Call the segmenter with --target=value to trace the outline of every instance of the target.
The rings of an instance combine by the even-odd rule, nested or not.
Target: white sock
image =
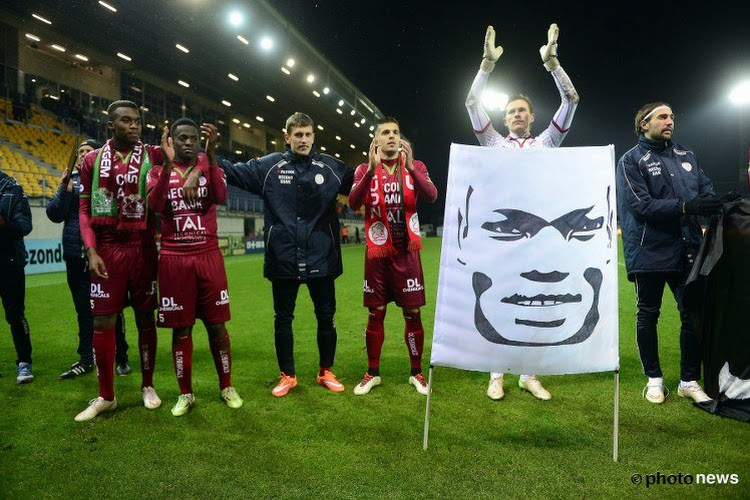
[[[685,381],[681,380],[680,383],[680,388],[683,388],[688,386],[694,383],[698,383],[695,381]]]
[[[525,382],[529,380],[530,379],[536,377],[533,375],[523,374],[521,375],[520,376],[520,380],[523,382]]]
[[[661,377],[657,377],[655,378],[649,377],[648,381],[648,385],[652,386],[657,385],[661,387],[662,385],[663,387],[663,378]]]

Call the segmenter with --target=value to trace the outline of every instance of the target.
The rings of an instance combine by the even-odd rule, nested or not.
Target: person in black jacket
[[[644,372],[649,379],[643,393],[649,402],[660,404],[665,400],[662,374],[658,354],[657,325],[665,283],[669,286],[677,303],[680,314],[681,380],[677,395],[699,402],[710,400],[698,383],[700,376],[700,357],[692,323],[683,303],[685,284],[702,238],[702,232],[697,216],[708,216],[721,213],[722,203],[714,194],[712,182],[700,167],[694,152],[672,141],[674,130],[674,115],[669,103],[655,102],[643,106],[635,115],[635,131],[639,138],[638,144],[622,156],[617,165],[617,189],[626,265],[629,280],[635,282],[637,301],[637,342]]]
[[[58,379],[69,379],[93,371],[94,367],[92,346],[93,328],[93,318],[90,302],[90,280],[87,260],[83,251],[78,216],[80,178],[78,170],[74,170],[69,174],[64,172],[58,191],[50,201],[46,209],[47,216],[54,223],[63,222],[63,256],[66,265],[67,281],[76,310],[79,330],[78,335],[79,339],[78,350],[79,360],[72,364],[70,368],[60,375]],[[131,372],[127,356],[128,345],[125,337],[124,318],[121,312],[117,317],[116,331],[116,352],[117,374],[126,375]],[[76,166],[87,153],[100,148],[101,144],[92,139],[83,142],[78,146]]]
[[[32,365],[32,348],[28,323],[25,314],[25,275],[24,270],[27,260],[23,238],[32,231],[32,218],[28,200],[21,186],[11,177],[0,170],[0,291],[5,314],[5,318],[10,327],[17,356],[17,384],[33,382]]]
[[[298,291],[301,284],[306,284],[314,305],[317,322],[317,339],[320,357],[317,383],[337,393],[345,389],[330,370],[333,365],[337,340],[334,318],[336,307],[334,280],[342,273],[339,224],[336,207],[337,194],[348,194],[351,188],[354,171],[335,158],[315,151],[313,121],[307,114],[295,113],[286,120],[285,137],[287,148],[285,153],[274,153],[243,163],[232,164],[229,160],[221,160],[220,165],[226,173],[228,183],[263,197],[265,222],[264,226],[265,248],[264,276],[272,282],[275,317],[275,344],[281,379],[271,393],[280,398],[297,385],[293,354],[293,339],[292,322]]]

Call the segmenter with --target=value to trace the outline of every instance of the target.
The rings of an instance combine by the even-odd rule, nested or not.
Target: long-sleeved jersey
[[[579,98],[577,93],[570,79],[560,65],[550,72],[561,95],[561,104],[548,127],[538,136],[532,136],[529,132],[522,138],[511,132],[505,137],[495,130],[487,114],[481,104],[480,99],[486,85],[490,72],[480,69],[474,79],[465,104],[475,133],[480,145],[494,147],[543,148],[559,147],[570,128]]]
[[[224,172],[216,166],[211,166],[206,176],[200,177],[196,201],[189,205],[184,198],[183,186],[193,166],[176,162],[173,168],[168,172],[158,165],[150,170],[148,182],[148,207],[161,214],[161,253],[166,254],[193,254],[218,248],[218,239],[216,205],[225,202],[227,195],[227,187]]]

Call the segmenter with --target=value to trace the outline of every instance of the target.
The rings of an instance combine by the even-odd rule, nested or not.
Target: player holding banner
[[[370,311],[365,334],[368,359],[368,368],[361,383],[354,388],[355,395],[366,395],[373,387],[381,384],[380,359],[384,336],[384,322],[387,304],[392,301],[402,308],[405,324],[404,338],[409,351],[411,370],[409,381],[420,394],[427,395],[427,384],[422,374],[422,358],[424,334],[419,308],[425,304],[424,281],[419,251],[421,247],[416,201],[420,195],[430,204],[437,199],[437,190],[430,178],[425,164],[418,160],[414,160],[411,145],[402,138],[398,121],[391,116],[379,120],[369,152],[369,163],[362,163],[356,170],[354,183],[349,198],[349,205],[355,211],[365,204],[366,238],[364,304]]]
[[[559,147],[570,128],[579,99],[578,95],[570,79],[560,65],[557,56],[557,42],[559,30],[556,24],[551,24],[548,33],[548,42],[540,48],[540,54],[545,68],[550,72],[559,91],[561,99],[561,104],[548,127],[537,137],[531,135],[531,126],[535,119],[531,102],[529,98],[521,94],[510,97],[505,109],[504,124],[508,129],[508,135],[504,137],[494,129],[491,122],[480,101],[487,81],[503,51],[502,46],[495,46],[495,32],[493,26],[488,26],[484,43],[483,59],[467,96],[466,105],[473,128],[480,145],[494,147],[529,148],[546,148]],[[519,387],[530,392],[540,400],[549,400],[551,396],[534,375],[520,375]],[[486,395],[493,400],[499,400],[504,397],[503,382],[503,373],[492,373]]]
[[[218,245],[216,205],[224,202],[227,195],[226,181],[222,170],[217,167],[214,151],[218,133],[214,126],[204,125],[204,132],[208,138],[207,154],[209,161],[208,175],[201,178],[196,200],[192,203],[185,200],[183,186],[195,164],[205,156],[198,152],[200,132],[196,123],[184,117],[174,122],[168,139],[166,126],[161,140],[165,163],[150,170],[148,185],[148,203],[150,208],[161,214],[161,249],[159,265],[159,302],[158,325],[173,328],[172,349],[175,371],[180,389],[180,396],[171,411],[174,416],[183,416],[195,405],[192,384],[192,329],[197,316],[202,319],[208,333],[210,347],[219,379],[220,397],[230,408],[240,408],[244,402],[231,384],[231,347],[225,324],[230,318],[228,287],[222,254]]]

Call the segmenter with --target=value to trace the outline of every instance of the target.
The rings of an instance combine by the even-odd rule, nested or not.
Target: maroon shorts
[[[129,303],[135,310],[152,311],[157,308],[156,293],[157,263],[157,253],[155,244],[151,243],[140,246],[113,246],[103,245],[98,248],[98,253],[104,262],[109,278],[100,280],[92,275],[90,294],[92,310],[95,316],[100,316],[114,314],[122,311]]]
[[[401,253],[391,257],[371,259],[365,257],[364,306],[369,307],[379,307],[393,301],[398,307],[417,308],[425,305],[424,281],[420,255],[418,251]]]
[[[202,253],[178,255],[162,254],[159,259],[159,295],[158,326],[175,328],[194,325],[197,317],[208,323],[223,323],[230,320],[229,298],[227,281],[222,252],[217,248]]]

